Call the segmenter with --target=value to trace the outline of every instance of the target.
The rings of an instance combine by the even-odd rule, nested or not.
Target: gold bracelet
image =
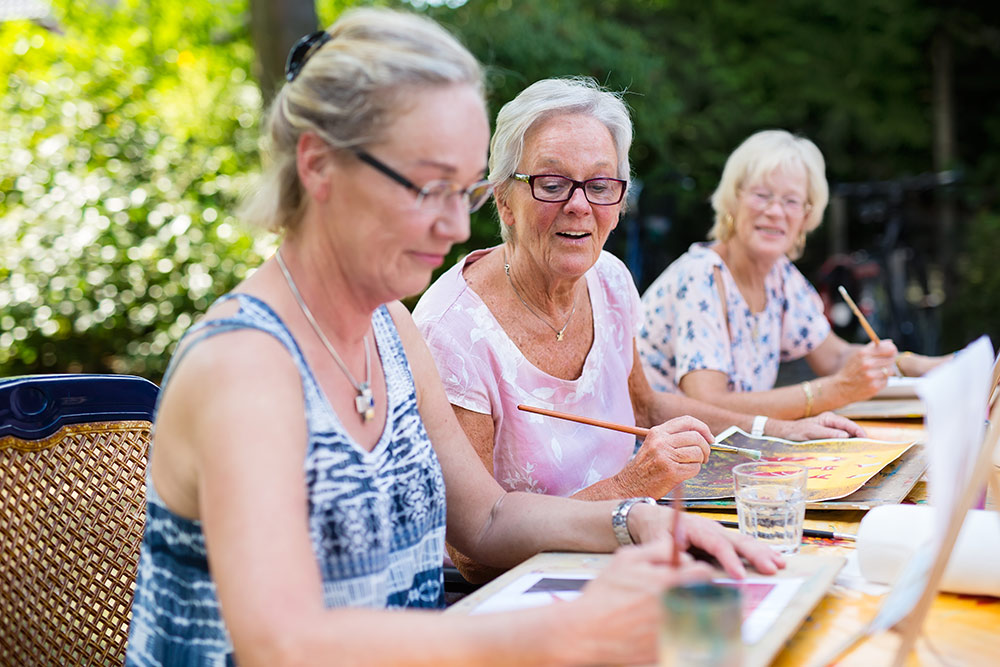
[[[811,416],[813,407],[813,396],[811,384],[811,381],[806,381],[801,385],[806,397],[806,408],[804,417],[807,418]]]
[[[909,351],[905,351],[896,356],[894,362],[896,367],[899,371],[901,376],[906,376],[906,374],[902,367],[900,363],[900,359],[904,357],[913,356],[913,353]]]

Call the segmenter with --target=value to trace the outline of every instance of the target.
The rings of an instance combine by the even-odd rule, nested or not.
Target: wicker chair
[[[109,375],[54,375],[24,377],[0,381],[0,665],[122,665],[145,513],[145,471],[153,409],[158,390],[155,384],[138,377]]]

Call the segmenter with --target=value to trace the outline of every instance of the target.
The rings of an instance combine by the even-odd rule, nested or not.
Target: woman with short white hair
[[[786,419],[802,418],[874,396],[896,370],[908,375],[921,375],[941,360],[907,353],[900,355],[891,341],[863,345],[849,344],[830,330],[819,296],[792,262],[803,253],[807,235],[820,225],[829,195],[823,156],[814,143],[783,130],[765,130],[748,137],[728,158],[719,184],[711,198],[716,220],[709,234],[714,243],[696,243],[651,284],[643,296],[643,325],[637,346],[650,383],[659,390],[682,393],[733,410]],[[819,377],[793,386],[774,389],[779,363],[804,357]]]
[[[620,218],[630,175],[628,157],[632,134],[628,111],[621,99],[588,79],[547,79],[531,85],[499,111],[490,151],[490,174],[504,242],[498,247],[472,252],[427,289],[413,315],[434,356],[453,410],[484,464],[504,488],[593,500],[639,496],[663,497],[680,482],[696,475],[708,456],[713,434],[735,424],[751,431],[754,418],[683,397],[654,393],[644,376],[634,347],[640,316],[638,292],[624,264],[602,248]],[[767,433],[793,439],[848,436],[861,432],[853,423],[829,413],[804,422],[767,421]],[[634,436],[518,411],[520,403],[652,429],[634,457]],[[467,577],[481,579],[491,574],[451,552]]]

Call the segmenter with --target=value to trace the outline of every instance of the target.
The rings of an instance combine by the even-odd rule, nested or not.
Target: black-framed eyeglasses
[[[488,180],[481,180],[468,187],[464,188],[449,180],[434,180],[420,187],[401,174],[363,150],[355,148],[354,153],[359,159],[406,188],[417,194],[417,206],[424,209],[433,210],[440,210],[449,198],[460,195],[465,201],[470,213],[475,212],[488,200],[493,191],[493,187]]]
[[[542,174],[530,175],[515,173],[512,178],[529,184],[533,198],[545,202],[564,202],[570,200],[575,190],[581,189],[585,197],[591,204],[604,206],[617,204],[623,199],[627,185],[627,181],[620,179],[605,177],[594,178],[583,181],[577,181],[564,176],[552,174]]]
[[[289,53],[285,67],[285,77],[288,82],[292,82],[299,74],[310,56],[323,45],[332,38],[325,30],[320,30],[312,33],[301,38],[294,44]]]

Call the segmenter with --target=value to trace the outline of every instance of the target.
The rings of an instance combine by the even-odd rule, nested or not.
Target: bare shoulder
[[[287,349],[272,335],[258,330],[243,329],[217,334],[188,346],[163,391],[157,415],[151,465],[153,480],[162,499],[177,514],[197,519],[199,482],[211,460],[215,466],[242,465],[239,461],[263,460],[253,452],[275,438],[282,440],[298,432],[305,433],[303,396],[298,371]]]

